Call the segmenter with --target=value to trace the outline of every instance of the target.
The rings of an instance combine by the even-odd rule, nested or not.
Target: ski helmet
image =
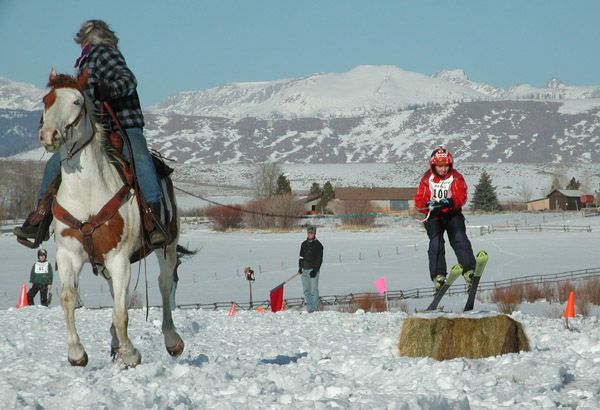
[[[431,166],[440,165],[448,165],[451,167],[453,163],[453,160],[451,152],[445,148],[441,146],[437,147],[432,153],[430,162]]]
[[[40,248],[37,253],[38,257],[42,256],[42,255],[46,257],[47,257],[47,251],[45,249],[41,248]]]

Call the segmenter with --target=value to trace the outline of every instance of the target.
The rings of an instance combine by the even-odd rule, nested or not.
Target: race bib
[[[37,262],[35,263],[34,272],[37,274],[43,274],[48,273],[48,262]]]
[[[452,198],[451,190],[451,186],[453,181],[453,176],[450,177],[444,180],[440,180],[439,182],[434,182],[434,175],[432,175],[429,180],[429,186],[431,194],[431,200],[439,200],[445,198]]]

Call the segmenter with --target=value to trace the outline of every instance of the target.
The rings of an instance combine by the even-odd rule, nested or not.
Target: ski
[[[480,250],[476,256],[476,266],[472,282],[469,288],[467,301],[464,308],[464,312],[473,310],[476,295],[480,279],[486,266],[488,259],[488,255],[486,251]]]
[[[462,265],[456,263],[452,268],[449,275],[447,276],[446,281],[443,286],[438,289],[434,296],[434,300],[430,304],[424,312],[436,310],[440,302],[447,291],[452,285],[456,279],[462,275],[463,269]]]

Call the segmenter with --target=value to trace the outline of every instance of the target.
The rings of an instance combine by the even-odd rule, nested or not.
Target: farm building
[[[537,211],[546,210],[578,210],[585,206],[582,200],[582,198],[586,199],[590,195],[585,195],[582,191],[576,190],[572,190],[556,189],[545,197],[527,202],[527,210]]]
[[[335,191],[335,200],[337,204],[336,208],[342,208],[345,202],[370,201],[374,208],[374,211],[388,213],[413,213],[414,207],[414,198],[417,188],[404,187],[400,188],[366,188],[338,187]]]

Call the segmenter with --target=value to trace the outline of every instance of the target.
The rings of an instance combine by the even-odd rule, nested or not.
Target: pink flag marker
[[[387,291],[387,288],[385,276],[383,276],[374,281],[374,284],[378,292],[378,293],[383,294]]]

